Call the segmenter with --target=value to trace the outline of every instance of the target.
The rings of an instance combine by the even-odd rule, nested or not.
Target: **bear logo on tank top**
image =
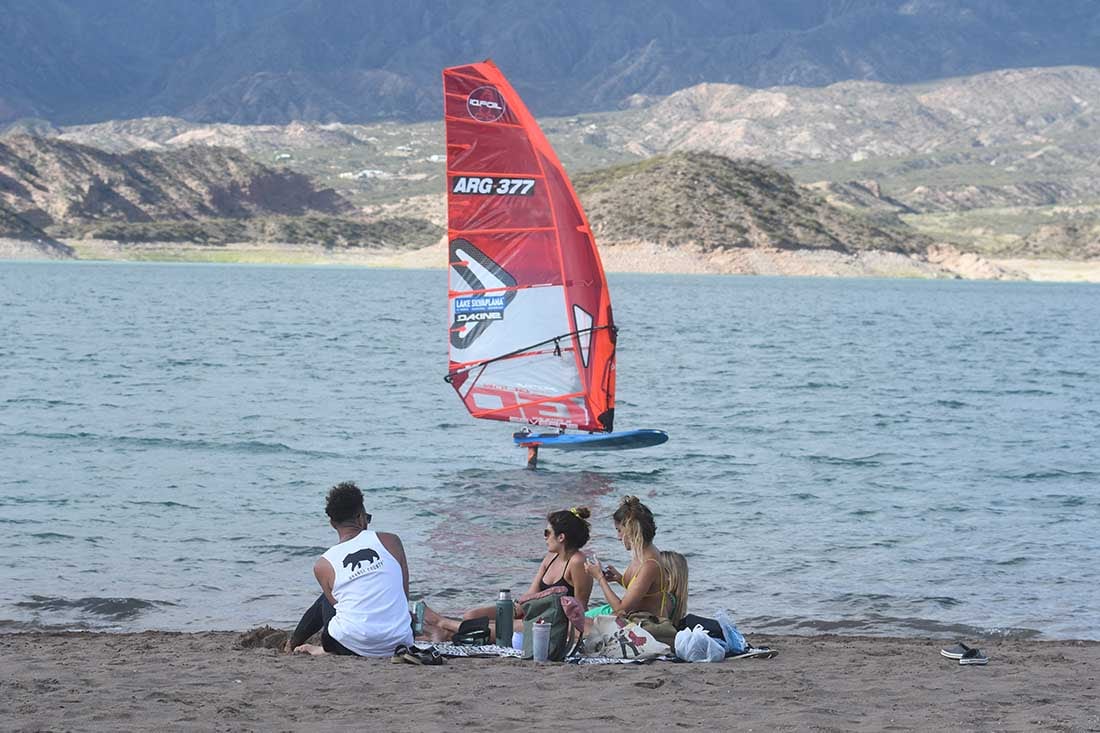
[[[362,562],[366,562],[368,566],[378,561],[380,558],[379,554],[373,549],[369,548],[365,548],[349,554],[343,560],[342,565],[346,568],[350,567],[353,573],[359,570]]]

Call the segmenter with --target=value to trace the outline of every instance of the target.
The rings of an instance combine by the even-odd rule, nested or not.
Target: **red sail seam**
[[[475,229],[449,229],[449,235],[466,234],[486,234],[507,233],[530,232],[545,232],[554,231],[553,227],[515,227],[513,228]]]
[[[470,295],[494,292],[507,292],[542,287],[556,287],[555,283],[535,283],[528,284],[476,290],[448,291],[448,297],[452,298]]]
[[[444,71],[444,76],[448,76],[458,77],[484,84],[493,82],[485,76],[476,76],[469,74],[465,74],[454,70],[454,67],[448,69]],[[495,64],[490,66],[495,70],[496,70]],[[466,66],[472,66],[477,64],[470,64]],[[477,62],[480,63],[487,63],[485,62]]]
[[[452,169],[448,169],[447,173],[451,175],[470,176],[479,176],[512,177],[531,178],[545,180],[542,175],[518,171],[505,171],[501,172],[491,171],[463,171]]]
[[[517,124],[504,122],[497,120],[491,123],[486,123],[478,121],[472,118],[457,117],[445,114],[443,119],[463,123],[474,122],[478,124],[490,124],[507,127],[523,129],[523,126]]]

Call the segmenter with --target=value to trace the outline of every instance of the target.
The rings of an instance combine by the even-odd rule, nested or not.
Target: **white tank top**
[[[401,566],[380,541],[376,532],[365,529],[353,538],[334,546],[322,555],[336,571],[332,594],[335,600],[335,614],[328,626],[329,635],[349,650],[361,656],[391,656],[396,646],[413,642],[411,622]]]

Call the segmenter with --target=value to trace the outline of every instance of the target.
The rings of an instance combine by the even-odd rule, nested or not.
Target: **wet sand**
[[[346,729],[451,731],[456,729],[577,730],[619,731],[700,728],[715,730],[1100,730],[1100,642],[985,641],[981,646],[991,659],[986,667],[963,667],[938,655],[942,640],[826,636],[802,637],[752,635],[753,642],[781,650],[773,660],[729,660],[716,665],[661,663],[599,667],[541,665],[515,660],[449,660],[443,667],[421,667],[354,658],[288,656],[274,649],[238,647],[238,632],[125,634],[46,632],[0,635],[0,719],[4,730],[342,730]]]

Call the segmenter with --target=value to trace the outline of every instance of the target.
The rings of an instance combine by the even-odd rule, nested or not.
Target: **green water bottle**
[[[513,628],[514,608],[509,589],[500,589],[495,609],[496,644],[500,646],[511,647]]]

